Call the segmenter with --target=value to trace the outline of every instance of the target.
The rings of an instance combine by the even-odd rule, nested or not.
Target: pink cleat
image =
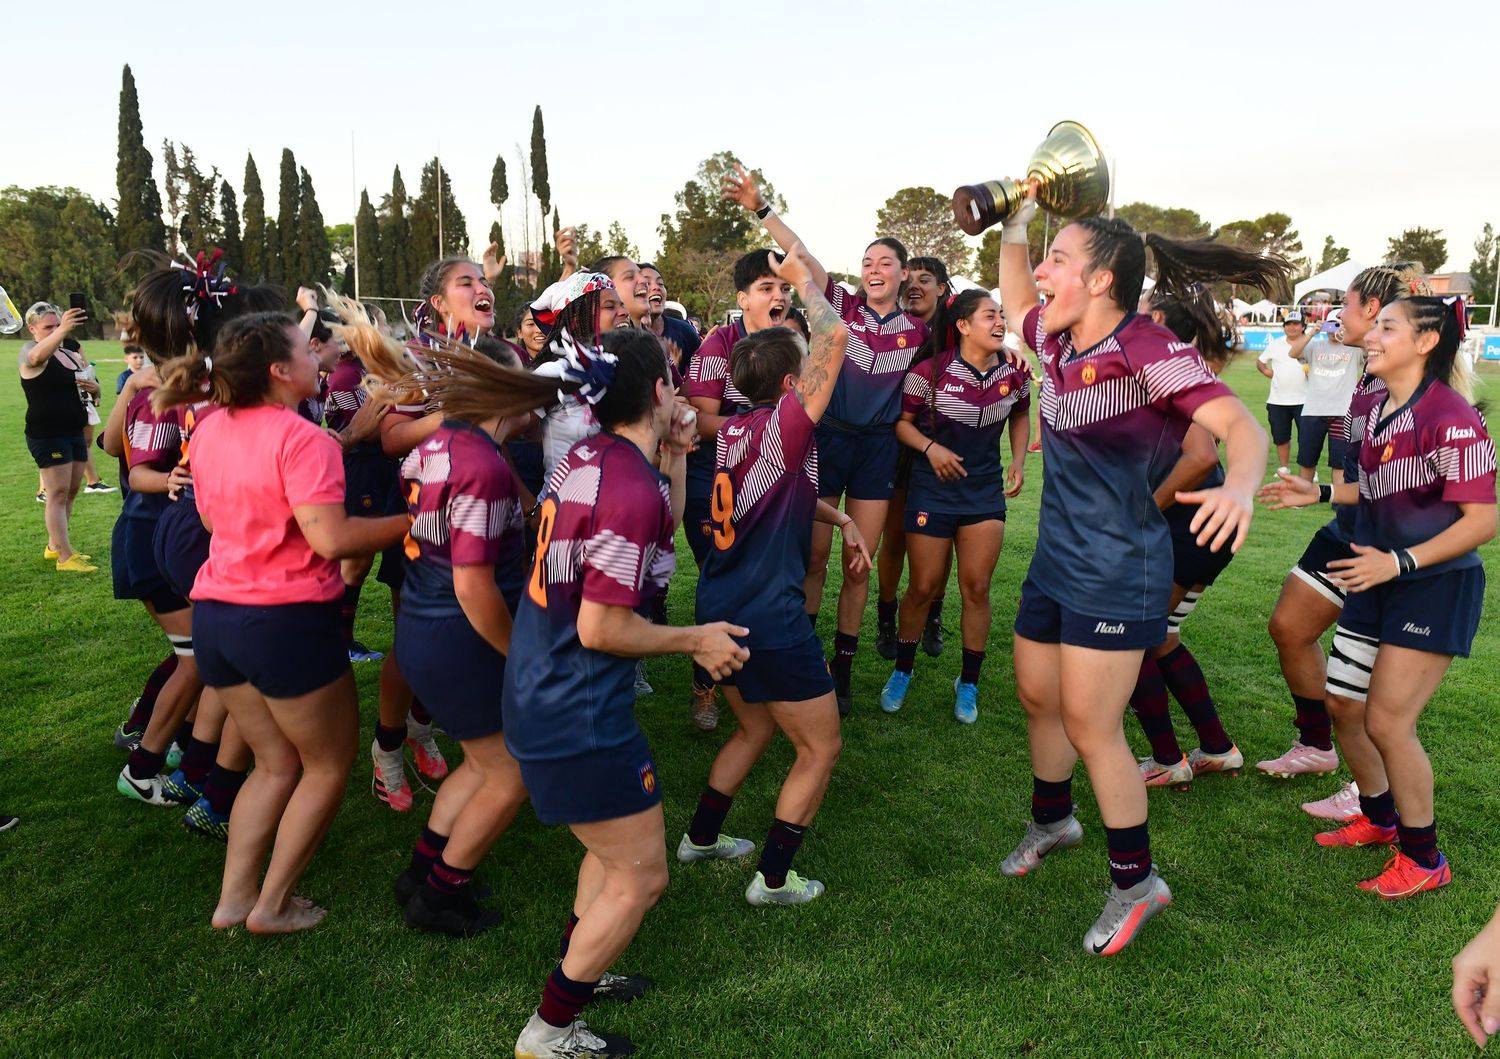
[[[1326,774],[1334,772],[1338,768],[1339,760],[1336,750],[1323,750],[1294,741],[1290,749],[1279,757],[1258,762],[1256,768],[1272,777],[1287,778],[1304,774]]]
[[[409,715],[406,724],[408,734],[404,744],[412,749],[417,770],[421,775],[429,779],[442,779],[448,775],[449,768],[433,737],[433,728],[431,724],[418,724]]]
[[[1301,808],[1310,815],[1317,818],[1338,821],[1347,821],[1360,813],[1358,784],[1351,781],[1334,794],[1324,799],[1303,803]]]
[[[405,780],[405,760],[400,748],[389,752],[381,750],[378,741],[372,741],[371,752],[373,767],[372,792],[377,799],[388,804],[395,812],[406,812],[412,808],[413,796],[410,787]]]

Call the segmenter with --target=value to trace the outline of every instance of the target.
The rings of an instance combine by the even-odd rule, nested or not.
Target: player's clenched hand
[[[1491,1035],[1500,1030],[1500,911],[1496,916],[1453,960],[1452,1005],[1465,1027],[1478,1045],[1483,1047]]]
[[[780,258],[774,250],[768,256],[768,264],[777,277],[791,286],[794,290],[799,291],[814,278],[812,274],[802,242],[797,241]]]
[[[714,622],[697,627],[697,642],[693,651],[694,660],[716,680],[720,679],[741,668],[749,656],[749,650],[738,643],[733,637],[748,637],[748,629],[725,622]]]

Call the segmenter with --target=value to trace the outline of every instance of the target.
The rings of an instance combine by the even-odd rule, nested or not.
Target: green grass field
[[[753,910],[742,900],[748,866],[672,864],[672,883],[619,967],[655,977],[662,989],[627,1008],[592,1008],[587,1017],[656,1056],[911,1056],[1462,1055],[1473,1050],[1448,1006],[1449,961],[1500,900],[1494,689],[1500,658],[1495,587],[1473,658],[1457,663],[1429,709],[1422,730],[1435,763],[1441,840],[1455,870],[1449,889],[1388,905],[1353,888],[1380,868],[1385,850],[1321,850],[1298,802],[1330,793],[1341,781],[1206,777],[1189,793],[1152,791],[1153,853],[1177,900],[1122,957],[1102,961],[1083,952],[1081,937],[1102,906],[1107,877],[1099,818],[1081,768],[1076,786],[1087,841],[1025,880],[1004,879],[996,869],[1027,821],[1030,768],[1010,664],[1010,620],[1035,538],[1041,468],[1035,456],[995,578],[995,620],[976,727],[951,719],[951,683],[959,664],[956,631],[942,659],[920,658],[911,696],[899,716],[882,715],[876,701],[889,667],[874,654],[871,608],[842,759],[797,867],[829,884],[828,896],[803,910]],[[0,395],[0,558],[7,575],[0,625],[0,810],[24,818],[0,845],[0,1053],[11,1055],[507,1055],[553,961],[581,849],[565,830],[541,828],[526,809],[479,873],[498,893],[504,924],[467,944],[410,932],[389,893],[432,800],[399,817],[371,797],[369,758],[357,761],[346,801],[301,890],[332,910],[324,925],[303,936],[268,939],[210,929],[223,848],[182,832],[179,813],[128,802],[113,790],[122,759],[109,737],[165,644],[140,606],[113,600],[107,566],[118,495],[79,497],[73,542],[101,563],[98,575],[60,575],[39,557],[44,541],[35,472],[22,441],[22,393],[14,383]],[[1185,627],[1233,735],[1250,762],[1286,749],[1292,712],[1264,626],[1282,578],[1326,513],[1258,513],[1248,544]],[[722,734],[701,735],[688,722],[689,663],[673,657],[648,663],[656,693],[637,707],[656,753],[671,841],[683,830]],[[738,799],[727,830],[761,841],[791,752],[779,741]],[[361,611],[360,638],[385,649],[392,631],[385,592],[372,582]],[[682,545],[671,610],[678,622],[691,617],[693,567]],[[1227,377],[1260,415],[1266,384],[1246,358]],[[88,344],[107,384],[119,370],[117,344]],[[358,667],[368,740],[377,666]],[[956,591],[947,624],[957,629]],[[821,632],[832,636],[831,602]]]

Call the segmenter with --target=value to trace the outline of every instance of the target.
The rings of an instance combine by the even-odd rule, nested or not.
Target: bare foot
[[[286,934],[308,929],[320,923],[327,914],[327,910],[315,905],[304,897],[292,896],[285,909],[278,913],[262,912],[258,907],[250,912],[244,921],[247,931],[258,934]]]
[[[258,895],[251,895],[248,899],[234,900],[222,897],[211,918],[211,925],[217,929],[226,929],[244,924],[249,914],[255,906]]]

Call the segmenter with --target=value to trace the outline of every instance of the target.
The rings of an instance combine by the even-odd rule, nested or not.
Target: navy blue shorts
[[[1343,470],[1347,442],[1329,435],[1330,425],[1339,417],[1302,415],[1298,419],[1299,450],[1297,456],[1298,467],[1316,468],[1326,437],[1328,450],[1328,468]]]
[[[1440,572],[1427,577],[1396,579],[1370,589],[1347,594],[1338,624],[1341,628],[1386,644],[1444,655],[1468,657],[1479,624],[1486,581],[1481,565]]]
[[[131,599],[149,602],[158,613],[170,613],[186,609],[190,605],[184,595],[174,592],[160,572],[155,556],[153,541],[157,520],[122,517],[117,518],[112,534],[111,567],[115,599]]]
[[[340,601],[254,606],[202,599],[193,605],[193,641],[198,668],[206,686],[220,688],[248,683],[267,698],[290,699],[324,688],[350,671],[347,645],[343,638],[340,620]]]
[[[1328,571],[1328,564],[1334,560],[1353,558],[1354,554],[1348,543],[1336,529],[1336,522],[1331,522],[1318,529],[1291,573],[1335,606],[1343,607],[1346,594],[1343,588],[1334,582]]]
[[[990,521],[1005,522],[1006,508],[1003,499],[998,510],[985,513],[971,513],[957,514],[918,510],[909,499],[904,518],[904,529],[907,534],[916,534],[948,539],[956,537],[959,528]]]
[[[641,812],[661,802],[661,791],[651,751],[643,734],[638,729],[633,738],[623,745],[594,751],[568,758],[518,762],[536,817],[544,824],[557,825],[588,823],[625,817]]]
[[[361,444],[347,450],[343,457],[345,480],[345,509],[347,514],[354,517],[378,517],[403,513],[407,510],[400,486],[397,461],[386,455],[377,442]]]
[[[539,496],[545,484],[545,470],[541,443],[523,438],[508,439],[505,446],[514,465],[517,476],[525,487],[534,497]]]
[[[781,702],[802,702],[818,698],[833,691],[832,677],[819,640],[809,627],[806,638],[794,646],[769,649],[752,647],[749,658],[742,668],[719,682],[723,685],[735,687],[746,703]]]
[[[874,428],[862,432],[842,430],[820,422],[815,433],[818,456],[818,495],[823,498],[844,496],[860,500],[888,500],[892,494],[900,445],[891,428]]]
[[[1267,403],[1265,407],[1272,440],[1276,444],[1288,444],[1291,438],[1293,425],[1301,416],[1302,405],[1279,405]]]
[[[171,591],[183,597],[189,597],[198,572],[208,558],[211,536],[202,523],[192,494],[184,491],[175,503],[171,503],[157,522],[153,540],[153,553],[158,569]]]
[[[707,495],[700,497],[689,497],[685,499],[682,521],[683,530],[697,566],[701,569],[712,546],[712,526],[709,520],[710,510],[710,499]]]
[[[417,698],[451,738],[461,741],[489,736],[502,731],[502,693],[505,677],[505,658],[480,636],[463,614],[446,618],[414,617],[404,608],[396,619],[395,651],[398,668]]]
[[[1151,620],[1133,620],[1084,614],[1067,608],[1039,589],[1028,575],[1022,587],[1014,629],[1017,635],[1039,643],[1057,643],[1103,650],[1135,650],[1152,647],[1164,641],[1167,633],[1167,616]]]
[[[1173,582],[1184,588],[1211,585],[1227,566],[1235,554],[1227,541],[1216,553],[1206,546],[1197,544],[1196,536],[1184,530],[1174,531],[1172,536],[1173,556]]]
[[[35,438],[26,436],[26,443],[36,465],[39,469],[86,461],[89,455],[82,431],[75,435]]]

